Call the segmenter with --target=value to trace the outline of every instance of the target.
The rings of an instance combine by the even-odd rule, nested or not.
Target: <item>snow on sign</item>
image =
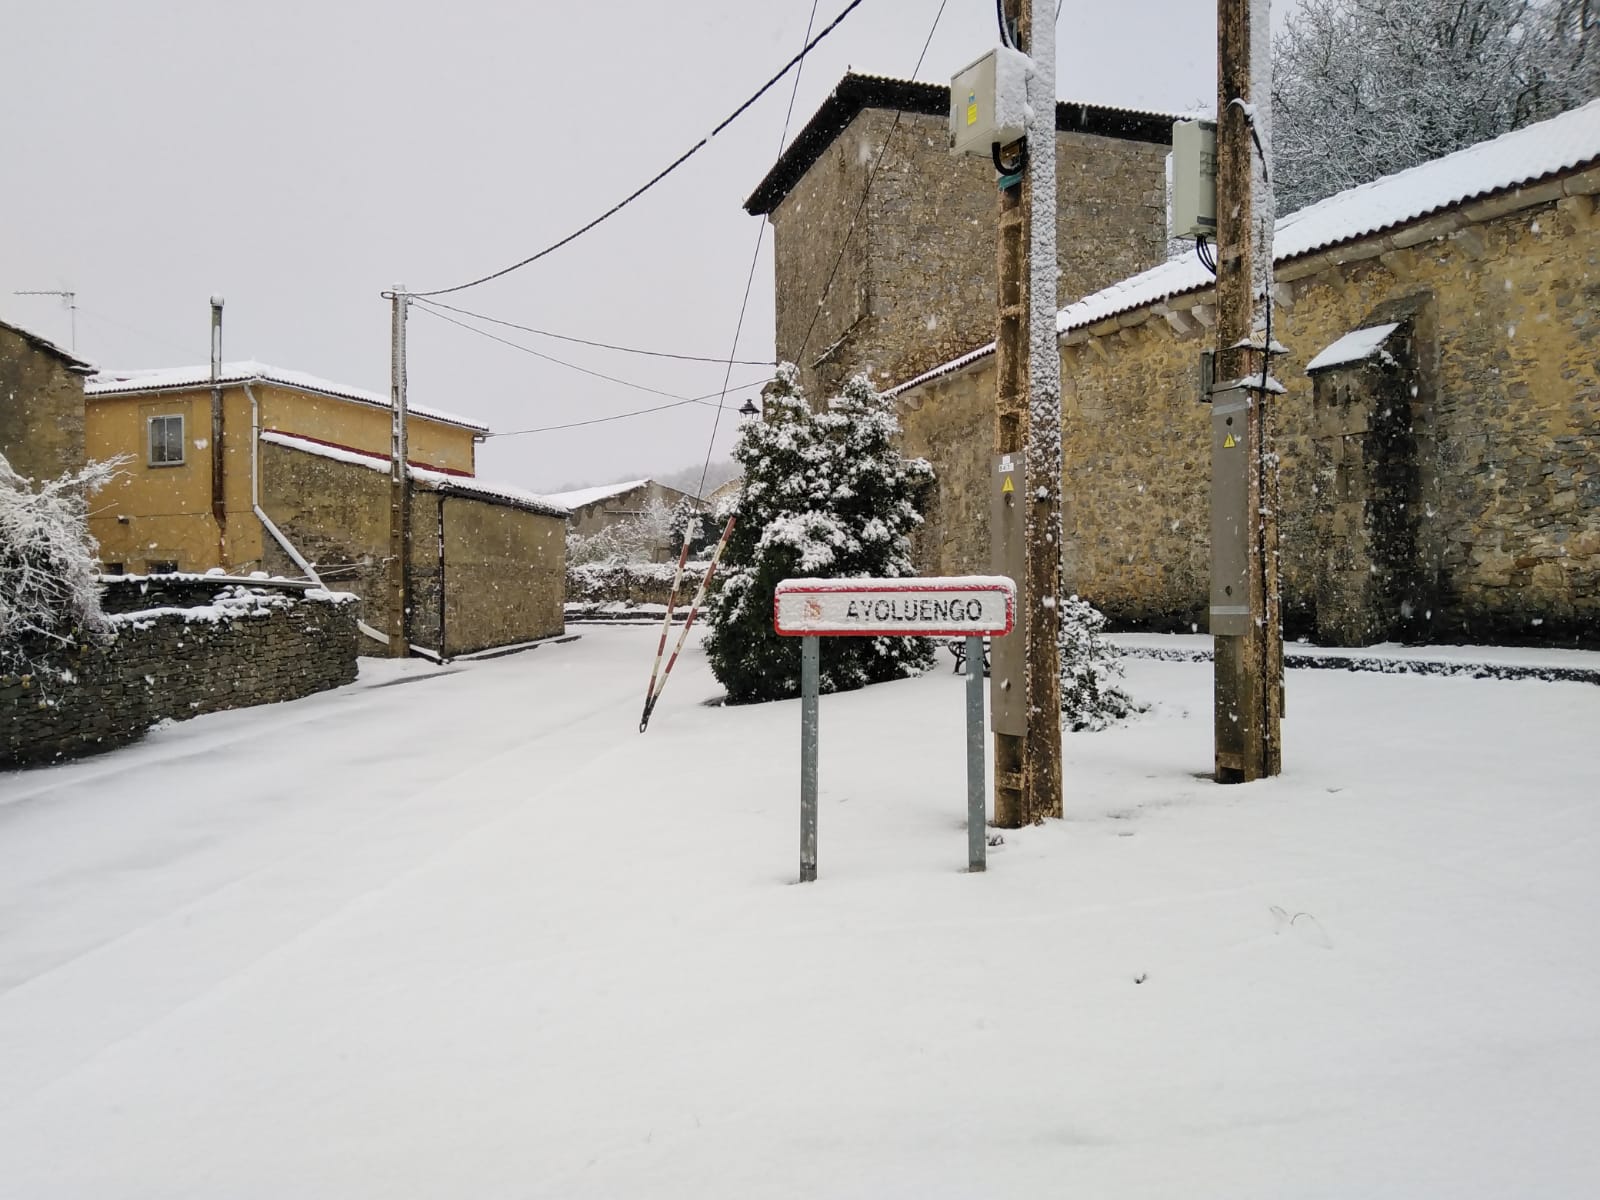
[[[793,636],[948,636],[1003,635],[1010,632],[1014,623],[1015,585],[1009,578],[995,576],[828,579],[790,579],[778,584],[775,595],[775,629],[779,634]]]

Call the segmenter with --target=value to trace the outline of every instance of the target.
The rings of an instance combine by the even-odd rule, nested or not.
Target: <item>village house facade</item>
[[[85,422],[84,377],[94,371],[94,366],[39,335],[18,326],[0,321],[0,452],[19,475],[36,482],[79,470],[85,465]]]
[[[391,412],[388,397],[258,363],[224,366],[220,489],[214,489],[210,368],[98,374],[86,386],[85,448],[90,458],[129,457],[122,475],[100,496],[89,523],[108,573],[224,572],[296,575],[312,572],[328,586],[361,596],[370,641],[384,624],[389,544],[389,451]],[[475,477],[475,443],[489,431],[476,421],[423,407],[409,408],[412,521],[410,641],[446,655],[561,633],[566,510],[528,492],[484,483]]]
[[[1600,101],[1573,112],[1338,195],[1278,221],[1272,336],[1288,348],[1272,372],[1288,391],[1274,400],[1286,631],[1327,643],[1360,644],[1388,639],[1600,643]],[[1215,341],[1212,278],[1190,253],[1065,306],[1060,313],[1063,400],[1065,583],[1124,625],[1205,631],[1209,572],[1210,414],[1200,392],[1200,357]],[[939,476],[920,550],[921,568],[941,575],[989,569],[988,515],[995,383],[992,340],[896,387],[906,452],[929,457]]]

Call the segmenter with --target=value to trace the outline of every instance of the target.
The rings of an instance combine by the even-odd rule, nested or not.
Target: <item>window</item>
[[[109,562],[105,564],[104,574],[115,576],[122,576],[125,572],[125,565],[121,562]]]
[[[148,463],[152,466],[182,465],[184,461],[184,419],[181,414],[152,416],[148,420]]]
[[[148,560],[146,573],[149,575],[176,574],[178,570],[177,562],[170,560]]]

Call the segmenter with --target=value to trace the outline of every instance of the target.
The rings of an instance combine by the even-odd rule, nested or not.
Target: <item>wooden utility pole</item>
[[[1212,575],[1211,628],[1214,636],[1215,766],[1217,782],[1245,782],[1281,772],[1282,648],[1278,552],[1278,478],[1272,415],[1280,387],[1269,375],[1274,349],[1271,320],[1274,207],[1270,184],[1270,0],[1218,0],[1217,253],[1217,348],[1213,405]]]
[[[1054,6],[1047,0],[1005,0],[1004,14],[1020,51],[1040,47],[1028,83],[1028,100],[1034,112],[1021,179],[999,191],[995,450],[1001,461],[1025,463],[1023,492],[1001,500],[1024,508],[1024,570],[1017,582],[1019,611],[1016,631],[996,647],[995,679],[1009,687],[1020,663],[1024,698],[1020,729],[996,718],[994,816],[999,827],[1014,828],[1062,815],[1062,792],[1058,632],[1061,583],[1061,499],[1062,471],[1059,356],[1056,334],[1057,266],[1056,250],[1055,63]],[[1022,144],[1002,149],[1001,160],[1021,165]],[[1034,221],[1036,211],[1049,219]]]
[[[389,657],[406,657],[409,652],[408,631],[410,544],[410,500],[408,475],[406,357],[406,322],[409,299],[403,284],[395,284],[391,292],[392,316],[391,406],[392,412],[390,503],[389,599],[387,629]]]

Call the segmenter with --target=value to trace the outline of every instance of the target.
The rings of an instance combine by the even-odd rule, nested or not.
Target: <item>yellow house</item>
[[[86,383],[85,448],[88,459],[128,458],[122,478],[100,495],[89,524],[110,573],[204,572],[215,567],[241,573],[262,568],[264,555],[258,432],[277,431],[332,448],[385,456],[389,455],[392,417],[389,397],[255,362],[225,364],[222,370],[223,414],[221,496],[213,497],[211,372],[208,366],[155,371],[99,374]],[[466,478],[474,474],[476,441],[489,431],[483,424],[426,408],[409,407],[408,456],[412,465]]]
[[[123,476],[96,497],[90,525],[106,570],[113,574],[222,571],[306,576],[360,596],[368,641],[383,642],[390,598],[390,489],[388,477],[392,415],[389,397],[249,361],[221,369],[222,436],[213,446],[210,367],[96,375],[85,386],[85,449],[91,459],[126,458]],[[488,427],[462,417],[411,405],[408,434],[411,551],[406,579],[407,640],[414,649],[440,657],[536,640],[563,632],[566,508],[542,497],[475,478],[475,449]]]

